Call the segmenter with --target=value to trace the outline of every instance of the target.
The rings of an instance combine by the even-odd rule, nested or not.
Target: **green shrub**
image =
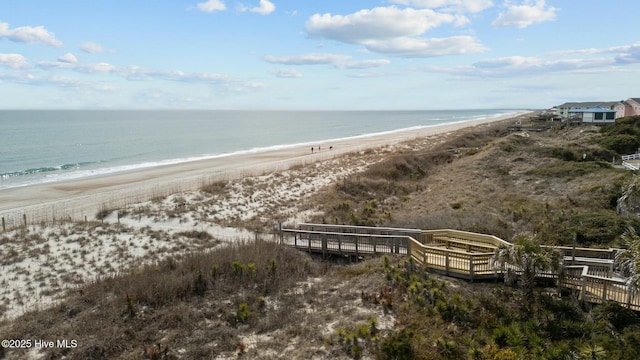
[[[635,312],[615,302],[607,302],[597,307],[593,311],[594,318],[597,320],[602,320],[612,325],[618,332],[622,332],[626,327],[634,325],[640,324],[640,319]]]
[[[609,163],[592,161],[593,162],[555,162],[543,167],[539,167],[526,172],[529,175],[544,177],[566,178],[571,179],[582,176],[605,169],[612,167]]]
[[[344,201],[343,201],[334,206],[335,211],[336,210],[345,212],[350,210],[351,206],[350,201],[346,200]]]
[[[216,181],[218,182],[213,182],[202,186],[201,191],[202,191],[211,195],[215,195],[220,194],[224,192],[227,185],[227,181]]]
[[[207,282],[204,278],[201,272],[200,274],[200,271],[194,280],[193,291],[195,295],[202,296],[206,292],[207,288]]]
[[[246,303],[240,303],[237,310],[236,315],[236,320],[239,322],[243,323],[247,322],[249,318],[253,313],[249,308],[249,305]]]
[[[209,240],[213,238],[208,232],[204,231],[199,231],[194,230],[190,231],[185,231],[176,233],[176,235],[199,240]]]
[[[566,161],[575,161],[581,158],[573,151],[569,149],[562,147],[555,147],[550,150],[549,153],[550,156]]]
[[[610,127],[603,128],[603,133],[609,135],[627,135],[640,136],[640,128],[634,124],[622,122]]]
[[[103,208],[97,212],[95,216],[96,219],[98,220],[102,220],[104,219],[112,213],[114,211],[111,209]]]
[[[622,134],[617,135],[613,135],[607,136],[600,140],[600,144],[607,149],[614,151],[619,154],[630,154],[635,153],[640,145],[640,141],[638,137],[634,135]]]
[[[231,266],[233,270],[234,273],[238,275],[242,275],[245,269],[245,265],[241,262],[237,261],[233,261],[231,264]]]
[[[380,345],[381,359],[406,360],[410,360],[415,359],[411,344],[412,339],[414,338],[414,334],[410,331],[404,330],[399,331],[401,332],[393,333],[384,339]]]
[[[564,226],[568,228],[576,229],[577,239],[578,244],[582,246],[600,245],[604,245],[608,244],[614,240],[625,231],[627,224],[627,220],[618,216],[614,211],[603,209],[595,209],[591,211],[575,213],[572,217],[569,218],[569,223]]]

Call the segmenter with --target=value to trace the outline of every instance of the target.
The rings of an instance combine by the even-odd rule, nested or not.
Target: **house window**
[[[615,118],[615,113],[607,113],[606,115],[606,119],[609,120],[614,120]]]
[[[595,113],[595,120],[603,120],[604,116],[603,118],[604,113]]]

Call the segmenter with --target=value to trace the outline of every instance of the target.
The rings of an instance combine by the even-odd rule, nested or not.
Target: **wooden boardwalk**
[[[348,255],[356,256],[394,254],[408,256],[414,261],[429,270],[449,276],[470,280],[493,279],[503,276],[501,272],[494,269],[491,262],[495,249],[501,246],[511,244],[495,236],[448,229],[432,230],[317,224],[306,224],[299,224],[297,229],[280,228],[280,240],[283,244],[313,253]],[[625,279],[616,275],[614,260],[617,249],[602,249],[563,247],[553,247],[563,253],[563,273],[559,279],[561,287],[575,291],[581,300],[596,303],[614,301],[640,312],[640,294],[629,287]],[[559,274],[550,273],[542,276],[557,279]]]

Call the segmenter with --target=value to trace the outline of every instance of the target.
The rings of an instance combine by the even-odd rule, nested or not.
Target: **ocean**
[[[338,139],[366,136],[428,126],[515,114],[519,110],[492,109],[488,110],[406,111],[198,111],[170,110],[166,111],[66,110],[0,110],[0,189],[99,175],[142,168],[250,152],[257,152],[292,146],[305,145],[312,146]]]

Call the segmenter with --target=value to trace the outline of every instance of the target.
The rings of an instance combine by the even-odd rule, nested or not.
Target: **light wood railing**
[[[281,229],[281,243],[308,251],[326,254],[355,255],[368,255],[397,254],[410,256],[412,260],[431,271],[454,277],[471,280],[496,278],[502,276],[503,270],[493,268],[492,259],[496,248],[512,244],[494,236],[448,229],[436,230],[401,229],[318,224],[302,224],[299,229]],[[543,274],[540,276],[557,279],[561,287],[575,290],[580,299],[593,303],[613,301],[640,312],[640,294],[621,277],[615,277],[614,260],[617,249],[602,249],[567,247],[554,247],[564,255],[564,265],[560,274],[554,273]]]

